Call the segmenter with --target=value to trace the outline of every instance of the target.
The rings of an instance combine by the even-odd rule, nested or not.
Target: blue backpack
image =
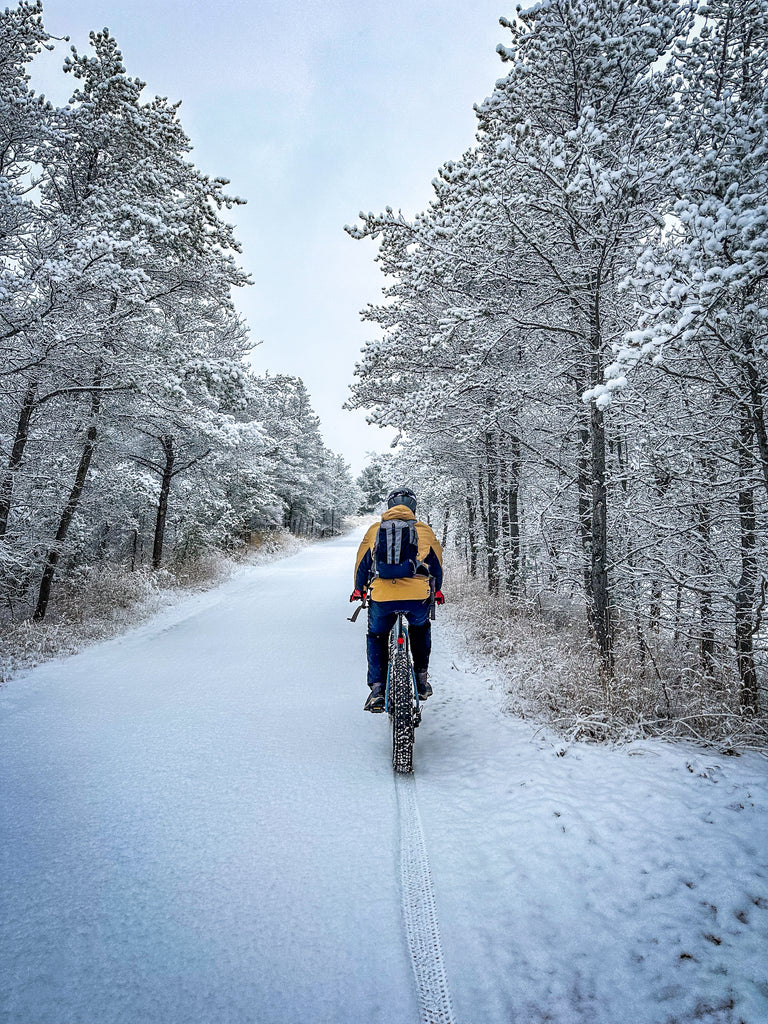
[[[373,551],[373,562],[374,574],[383,579],[398,579],[414,577],[420,564],[418,560],[418,548],[419,542],[415,522],[411,520],[390,519],[382,522],[378,531]]]

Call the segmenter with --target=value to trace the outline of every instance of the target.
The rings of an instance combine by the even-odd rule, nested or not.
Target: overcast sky
[[[515,13],[505,0],[395,0],[389,2],[241,0],[45,0],[45,27],[85,50],[90,30],[108,26],[122,49],[128,73],[147,82],[145,99],[157,94],[182,102],[181,120],[194,145],[192,158],[203,171],[231,179],[230,192],[249,201],[233,213],[244,249],[243,262],[255,283],[235,297],[255,339],[264,342],[252,356],[256,370],[300,374],[307,384],[327,442],[360,472],[368,451],[386,450],[390,435],[366,425],[362,414],[342,411],[360,348],[373,329],[359,320],[360,308],[377,300],[384,280],[374,261],[375,244],[351,240],[342,230],[362,210],[379,212],[388,204],[412,214],[430,202],[430,182],[444,160],[457,157],[474,141],[474,104],[488,95],[503,71],[494,47],[506,38],[497,18]],[[60,42],[53,54],[43,54],[33,69],[33,85],[60,103],[68,99],[72,80],[58,71],[70,44]]]

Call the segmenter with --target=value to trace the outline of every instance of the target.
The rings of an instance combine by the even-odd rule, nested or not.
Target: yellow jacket
[[[381,517],[381,521],[393,519],[414,520],[418,539],[418,560],[429,562],[436,580],[436,589],[440,589],[442,582],[442,549],[431,527],[427,524],[417,520],[415,515],[406,505],[396,505],[385,512]],[[370,588],[371,599],[378,602],[393,601],[425,601],[429,596],[429,580],[422,575],[407,578],[390,580],[378,578],[374,579]],[[368,577],[373,561],[373,554],[380,523],[376,522],[368,529],[362,542],[359,547],[355,567],[355,588],[361,590],[365,589]],[[430,559],[430,551],[434,556]]]

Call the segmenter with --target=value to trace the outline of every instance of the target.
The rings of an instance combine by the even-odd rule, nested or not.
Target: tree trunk
[[[467,522],[469,538],[469,569],[471,577],[475,578],[477,574],[477,518],[470,486],[471,485],[467,484],[466,495],[467,517]]]
[[[152,562],[153,569],[157,569],[161,566],[166,522],[169,492],[174,473],[175,455],[173,437],[169,435],[163,435],[159,439],[165,458],[161,480],[161,484],[154,536]]]
[[[578,415],[581,421],[578,434],[577,481],[577,510],[581,543],[583,554],[583,572],[584,588],[587,599],[587,608],[590,625],[592,624],[592,605],[589,599],[591,584],[590,566],[592,561],[592,526],[589,465],[590,437],[590,429],[585,417],[584,408],[580,396],[584,389],[580,389],[577,399],[579,403]]]
[[[98,367],[94,376],[94,389],[91,393],[91,415],[85,443],[69,498],[61,517],[55,538],[55,542],[48,553],[40,586],[37,604],[33,617],[34,621],[41,621],[45,616],[49,601],[52,584],[60,556],[61,547],[66,539],[72,521],[77,511],[95,449],[98,436],[97,419],[101,404],[101,394],[99,388],[101,381],[101,371]]]
[[[599,649],[603,669],[610,678],[613,674],[614,665],[613,648],[613,631],[610,613],[608,574],[607,490],[606,481],[606,437],[603,411],[593,402],[591,406],[590,424],[591,444],[591,534],[590,597],[592,608],[592,625]],[[593,300],[590,335],[591,351],[590,369],[592,386],[601,382],[603,373],[601,348],[600,291],[596,288]]]
[[[698,560],[699,566],[699,574],[700,660],[702,669],[707,676],[714,675],[714,662],[715,640],[713,609],[713,597],[710,587],[713,569],[711,528],[711,511],[707,502],[705,487],[713,494],[712,479],[715,471],[710,457],[703,462],[706,482],[702,488],[702,494],[696,505],[696,529],[699,537],[700,547]]]
[[[755,357],[752,334],[746,331],[742,339],[746,355],[744,359],[744,366],[750,397],[750,406],[749,411],[760,460],[766,492],[768,494],[768,434],[766,427],[761,383]]]
[[[488,578],[489,590],[494,596],[498,596],[499,588],[498,529],[497,522],[499,511],[499,505],[497,471],[497,463],[494,439],[488,430],[485,436],[485,441],[487,457],[487,478],[488,512],[486,527]]]
[[[758,711],[759,691],[753,648],[753,607],[758,575],[756,552],[756,522],[753,490],[749,483],[750,475],[750,449],[751,435],[749,410],[742,408],[739,454],[740,471],[738,497],[740,536],[741,575],[735,592],[735,644],[740,685],[740,704],[743,710],[754,713]]]
[[[507,593],[513,597],[518,595],[520,588],[520,536],[519,503],[520,453],[519,439],[513,435],[510,448],[510,459],[506,467],[505,499],[504,504],[506,562],[507,566],[506,585]]]
[[[651,585],[651,596],[649,610],[649,619],[651,631],[658,635],[660,627],[661,617],[661,613],[663,605],[663,587],[662,583],[658,577],[654,576]]]
[[[582,399],[584,392],[592,385],[589,363],[586,359],[578,366],[574,382],[575,388],[575,415],[578,422],[576,469],[577,497],[577,511],[580,541],[583,554],[582,569],[583,583],[589,627],[593,630],[593,611],[590,597],[591,587],[591,540],[592,532],[591,509],[590,460],[590,426],[589,411]],[[570,313],[573,326],[583,332],[583,316],[578,303],[572,297]]]
[[[441,541],[442,548],[445,549],[447,544],[450,515],[450,506],[447,506],[445,513]]]
[[[29,424],[35,405],[37,394],[37,381],[29,381],[19,415],[16,431],[7,469],[0,487],[0,539],[4,537],[6,533],[10,514],[15,476],[22,460],[29,433]]]
[[[485,497],[486,474],[485,467],[481,465],[478,472],[478,509],[482,531],[483,544],[486,550],[488,545],[489,517],[488,505]],[[488,560],[486,556],[485,562],[486,576],[486,582],[488,579],[487,571],[488,569]]]
[[[499,495],[500,517],[500,541],[499,546],[500,582],[505,592],[509,592],[511,583],[514,579],[514,571],[512,567],[512,559],[509,540],[510,536],[509,504],[510,488],[506,473],[506,466],[501,466],[500,471]]]
[[[609,676],[613,674],[613,639],[610,615],[607,558],[607,502],[604,419],[602,411],[593,404],[591,417],[592,435],[592,497],[591,518],[592,522],[591,543],[591,597],[594,633],[598,643],[602,664]]]
[[[679,578],[676,590],[675,609],[673,643],[675,646],[679,643],[681,628],[681,617],[683,593],[684,585],[685,559],[680,557],[678,567],[678,576]]]
[[[658,635],[660,627],[663,604],[663,585],[657,568],[654,562],[651,580],[651,595],[649,611],[650,629]],[[654,465],[653,471],[654,477],[654,486],[657,498],[657,502],[660,507],[666,499],[672,480],[671,474],[666,466]]]

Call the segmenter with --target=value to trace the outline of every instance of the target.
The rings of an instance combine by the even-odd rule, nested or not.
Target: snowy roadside
[[[75,614],[71,612],[38,624],[31,621],[0,624],[0,686],[17,674],[50,660],[73,655],[93,644],[119,636],[132,630],[159,613],[172,610],[192,598],[210,592],[249,567],[267,564],[292,555],[316,541],[281,530],[265,535],[261,543],[236,558],[214,551],[198,565],[196,572],[185,578],[164,570],[157,572],[146,570],[133,573],[114,571],[103,572],[83,591],[82,602],[86,610]]]
[[[693,674],[686,689],[672,678],[660,684],[663,694],[673,694],[672,702],[662,700],[655,682],[648,684],[649,667],[635,666],[634,670],[618,672],[607,695],[593,644],[587,639],[585,627],[574,620],[568,610],[547,609],[546,616],[534,609],[505,612],[503,605],[491,598],[481,582],[467,578],[462,567],[449,567],[446,591],[448,599],[440,617],[450,624],[457,652],[472,666],[471,671],[487,678],[508,714],[548,726],[564,744],[580,740],[626,744],[638,739],[653,737],[688,740],[701,745],[713,745],[725,754],[747,749],[768,751],[768,723],[765,717],[739,714],[732,699],[709,692]]]
[[[458,1019],[464,1024],[510,1021],[567,1024],[764,1024],[768,1019],[768,975],[764,966],[768,935],[768,760],[757,750],[727,753],[692,742],[658,737],[597,744],[570,739],[535,717],[509,713],[509,679],[494,662],[473,657],[464,635],[437,622],[433,669],[434,691],[417,738],[416,782],[435,889],[447,972]]]
[[[388,722],[362,712],[365,656],[363,629],[349,626],[348,590],[357,537],[353,534],[262,566],[242,565],[224,585],[177,600],[126,635],[30,673],[0,695],[0,748],[4,751],[0,807],[0,952],[7,982],[0,994],[0,1020],[9,1024],[186,1024],[190,1021],[285,1024],[412,1024],[446,1019],[471,1024],[767,1024],[768,988],[764,952],[768,938],[768,761],[754,750],[732,757],[688,743],[644,739],[621,746],[567,741],[539,723],[506,713],[504,678],[470,656],[439,612],[431,667],[434,689],[416,737],[415,774],[406,790],[392,779]],[[455,1016],[419,1014],[418,998],[449,988]],[[445,978],[435,976],[434,942],[440,942]]]

